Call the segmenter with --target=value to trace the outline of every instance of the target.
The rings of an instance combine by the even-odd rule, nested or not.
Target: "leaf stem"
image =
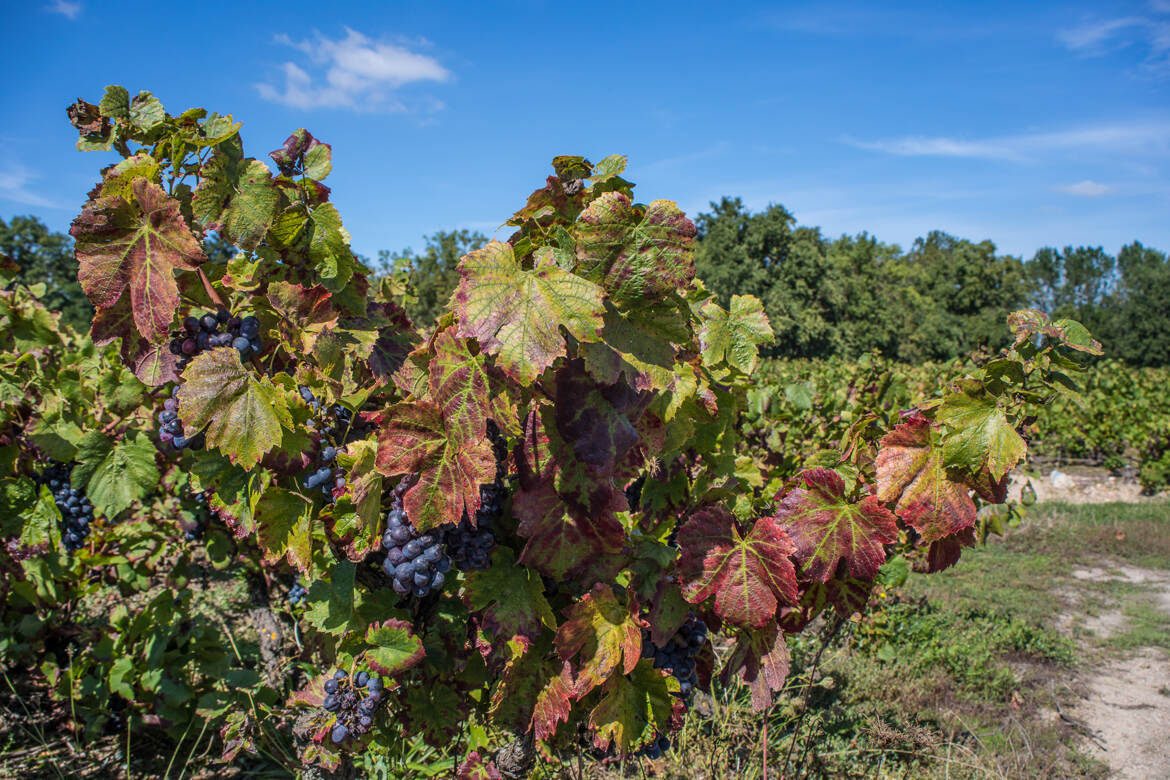
[[[204,288],[212,302],[218,307],[226,309],[227,307],[223,300],[213,288],[202,267],[198,267],[196,271]]]

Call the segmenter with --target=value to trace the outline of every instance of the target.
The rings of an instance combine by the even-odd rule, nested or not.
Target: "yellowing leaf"
[[[550,249],[537,254],[533,270],[523,270],[517,262],[510,245],[493,241],[483,248],[464,256],[458,266],[461,280],[454,297],[459,320],[458,335],[477,339],[484,351],[495,356],[501,368],[519,382],[531,383],[566,350],[560,327],[579,340],[586,341],[598,338],[603,322],[602,290],[596,284],[556,267]]]

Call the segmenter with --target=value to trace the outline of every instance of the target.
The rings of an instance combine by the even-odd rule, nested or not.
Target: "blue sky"
[[[0,216],[35,213],[55,229],[66,230],[106,158],[77,152],[63,108],[78,95],[96,103],[107,83],[155,92],[172,114],[196,105],[236,115],[249,153],[260,158],[302,125],[334,147],[335,170],[328,181],[358,253],[423,245],[422,235],[453,226],[493,232],[543,180],[555,154],[627,154],[640,199],[671,198],[693,216],[723,195],[740,196],[755,210],[777,202],[830,235],[864,231],[904,246],[935,228],[1028,257],[1043,245],[1092,244],[1114,252],[1133,239],[1170,251],[1170,0],[1133,2],[809,3],[299,2],[118,3],[106,0],[0,0]]]

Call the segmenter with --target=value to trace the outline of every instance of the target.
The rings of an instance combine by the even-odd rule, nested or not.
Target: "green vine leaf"
[[[459,323],[458,336],[476,338],[485,352],[496,356],[498,364],[511,378],[529,385],[566,350],[561,327],[580,342],[598,339],[603,323],[602,289],[595,284],[557,267],[550,249],[537,252],[532,270],[524,270],[517,262],[510,245],[494,241],[486,246],[463,257],[457,265],[461,280],[454,297]]]
[[[539,575],[526,567],[518,565],[511,550],[502,546],[495,551],[491,567],[485,571],[474,572],[469,575],[466,584],[469,609],[483,612],[483,627],[498,638],[507,638],[521,635],[535,638],[544,627],[554,631],[557,627],[556,619],[544,594],[544,586]]]
[[[365,643],[370,647],[365,653],[365,657],[371,669],[384,676],[395,677],[420,663],[426,655],[422,642],[414,633],[410,624],[405,621],[392,618],[370,626],[365,633]]]
[[[90,301],[99,308],[113,307],[128,288],[133,320],[138,331],[146,341],[159,342],[165,339],[179,303],[179,295],[174,273],[176,269],[195,270],[206,258],[182,217],[179,202],[170,197],[156,184],[142,178],[133,180],[133,200],[112,196],[90,200],[73,222],[70,232],[76,242],[75,249],[79,264],[79,282]]]
[[[280,196],[267,165],[256,159],[241,159],[237,144],[221,144],[201,170],[201,180],[192,197],[192,211],[199,223],[207,229],[216,231],[235,246],[250,251],[258,247],[272,224],[279,206]]]
[[[293,428],[286,396],[268,377],[259,376],[241,362],[238,352],[230,348],[210,349],[195,357],[183,372],[183,383],[179,390],[179,416],[186,430],[193,432],[205,429],[208,444],[221,450],[234,462],[249,468],[280,443],[282,427]]]
[[[1028,445],[1009,422],[1003,410],[997,406],[994,398],[977,398],[967,393],[953,393],[946,396],[936,411],[935,420],[951,429],[944,439],[943,452],[945,467],[963,469],[972,474],[979,474],[985,467],[994,480],[1001,480],[1026,454]]]
[[[96,511],[107,518],[113,518],[158,487],[160,477],[155,461],[156,449],[148,436],[140,432],[129,433],[123,441],[117,442],[95,430],[85,435],[78,445],[77,462],[72,476],[76,485],[83,486]]]
[[[338,314],[333,307],[330,294],[321,284],[310,287],[284,282],[273,282],[268,285],[268,300],[280,317],[277,321],[277,328],[283,341],[294,354],[304,354],[313,351],[317,340],[323,331],[337,327]]]
[[[624,193],[608,191],[592,202],[581,214],[577,224],[577,273],[602,285],[612,300],[621,307],[625,307],[664,300],[668,295],[686,290],[694,276],[693,243],[698,230],[673,201],[657,200],[646,206],[635,206]]]
[[[298,494],[269,486],[260,498],[254,511],[257,533],[257,540],[264,552],[265,561],[271,564],[286,556],[289,564],[306,573],[310,570],[312,559],[312,503]]]
[[[937,436],[930,421],[921,417],[912,417],[882,438],[875,462],[877,473],[877,498],[884,503],[894,504],[896,514],[919,533],[926,544],[974,526],[976,520],[976,508],[966,486],[947,477],[943,448],[937,442]]]
[[[679,563],[684,595],[690,603],[699,604],[714,595],[716,614],[725,621],[740,626],[761,627],[774,617],[780,604],[796,605],[798,600],[794,566],[790,557],[796,549],[778,520],[772,517],[761,517],[746,535],[742,534],[737,521],[725,508],[715,507],[695,512],[680,529],[678,536],[682,553]]]
[[[351,560],[360,561],[378,546],[382,520],[381,501],[383,493],[383,478],[375,469],[377,443],[370,440],[358,440],[347,445],[346,452],[338,455],[338,464],[347,468],[347,492],[337,504],[339,510],[346,506],[353,506],[353,512],[339,511],[334,521],[333,532],[345,544],[346,554]]]
[[[886,559],[884,545],[896,541],[898,534],[895,516],[871,495],[855,503],[846,498],[844,481],[836,471],[818,468],[803,472],[798,478],[799,485],[788,492],[777,506],[776,517],[796,546],[795,559],[801,565],[801,577],[823,582],[834,576],[841,561],[845,561],[850,575],[857,578],[872,579]]]
[[[349,631],[355,608],[354,591],[356,565],[349,561],[342,561],[333,566],[328,580],[318,579],[310,586],[308,595],[309,607],[306,611],[306,620],[320,631],[341,636]]]
[[[728,364],[742,373],[750,375],[756,369],[759,353],[759,346],[770,342],[774,335],[760,301],[752,295],[733,295],[729,309],[725,310],[712,300],[702,306],[703,323],[699,335],[704,364],[714,366],[725,360]]]
[[[650,660],[642,660],[629,675],[613,675],[605,685],[601,700],[589,715],[589,726],[594,732],[594,746],[603,751],[613,746],[621,755],[628,755],[657,736],[671,732],[676,707],[682,708],[681,701],[675,695],[680,685],[677,680],[654,668]]]

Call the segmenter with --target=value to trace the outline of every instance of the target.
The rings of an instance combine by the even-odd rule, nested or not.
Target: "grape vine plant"
[[[265,158],[246,156],[238,121],[199,108],[169,115],[155,96],[111,86],[96,105],[79,99],[68,111],[81,149],[112,156],[72,226],[81,286],[96,310],[89,335],[70,333],[27,287],[0,291],[0,570],[0,650],[71,703],[80,734],[104,727],[117,700],[118,717],[181,734],[196,720],[217,734],[224,761],[258,751],[290,765],[336,770],[364,751],[388,752],[410,734],[441,746],[463,745],[465,777],[488,777],[591,750],[602,756],[657,757],[682,725],[693,690],[739,680],[762,710],[785,683],[788,637],[828,610],[847,617],[863,609],[883,563],[900,556],[926,572],[945,569],[974,543],[979,506],[1004,502],[1007,475],[1027,454],[1024,431],[1037,407],[1072,389],[1085,355],[1101,351],[1082,326],[1026,310],[1010,317],[1014,344],[915,407],[854,417],[839,442],[778,478],[745,453],[739,426],[770,326],[756,298],[736,295],[724,309],[694,276],[695,226],[672,201],[637,202],[624,157],[555,157],[549,176],[505,222],[515,232],[460,259],[458,288],[432,330],[417,332],[403,312],[400,284],[374,275],[354,253],[329,188],[333,149],[301,128]],[[223,570],[244,573],[259,624],[260,665],[249,664],[222,621],[196,617],[190,583]],[[105,593],[138,594],[86,623],[73,608]],[[213,233],[238,250],[226,263],[207,260],[201,244]]]

